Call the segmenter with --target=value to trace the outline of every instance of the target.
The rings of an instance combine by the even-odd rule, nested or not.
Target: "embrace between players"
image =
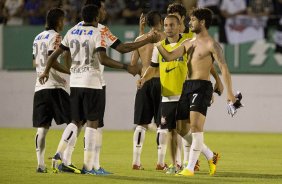
[[[102,128],[104,124],[105,99],[106,87],[103,75],[104,65],[113,68],[127,70],[131,75],[141,74],[141,78],[138,82],[139,92],[152,77],[160,75],[162,101],[160,107],[154,112],[147,112],[143,110],[136,111],[138,109],[137,98],[135,103],[135,116],[139,115],[138,123],[134,120],[136,124],[145,124],[149,121],[147,116],[146,122],[142,120],[142,113],[155,115],[159,111],[161,116],[158,121],[160,127],[166,127],[171,132],[176,130],[191,145],[191,149],[187,166],[177,174],[188,176],[194,175],[194,169],[200,153],[204,154],[209,162],[211,176],[215,173],[214,153],[209,150],[203,141],[203,128],[207,109],[212,99],[213,88],[209,79],[210,73],[213,69],[213,60],[217,61],[222,73],[227,90],[227,102],[236,103],[236,98],[233,94],[231,78],[219,44],[210,37],[207,30],[211,22],[212,15],[209,9],[194,9],[191,15],[190,25],[191,31],[197,35],[194,39],[181,40],[179,16],[169,15],[165,18],[165,31],[167,38],[154,46],[153,44],[159,41],[163,34],[157,31],[149,32],[145,37],[133,43],[122,43],[118,38],[114,36],[106,26],[99,24],[105,17],[104,0],[88,0],[82,10],[82,21],[69,30],[62,41],[58,32],[62,31],[64,12],[59,9],[53,9],[48,12],[47,19],[47,29],[38,35],[34,40],[33,49],[34,62],[38,75],[34,97],[33,118],[33,126],[38,128],[35,139],[38,164],[37,172],[47,172],[44,161],[45,145],[45,138],[53,118],[57,124],[67,123],[68,125],[65,129],[56,152],[52,160],[52,168],[53,172],[63,171],[94,175],[103,175],[112,174],[100,166],[99,157],[102,144]],[[139,48],[151,47],[151,53],[148,49],[144,54],[149,54],[153,58],[146,58],[146,66],[142,60],[143,67],[140,71],[138,64],[126,65],[109,58],[105,53],[108,46],[122,53],[130,52]],[[84,124],[86,124],[84,139],[84,162],[81,170],[72,164],[71,157],[76,141],[81,129]],[[67,97],[65,81],[56,70],[70,75],[70,98]],[[215,89],[222,93],[223,87],[218,76],[216,78],[217,84]],[[59,64],[57,60],[60,55],[66,60],[66,65]],[[141,170],[140,157],[141,152],[134,150],[139,156],[139,164],[132,164]],[[175,154],[172,154],[173,165],[175,165]],[[53,25],[48,27],[48,23]]]

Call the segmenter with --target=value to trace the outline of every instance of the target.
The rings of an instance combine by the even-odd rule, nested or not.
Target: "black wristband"
[[[123,64],[122,69],[127,70],[128,70],[128,65],[127,64]]]

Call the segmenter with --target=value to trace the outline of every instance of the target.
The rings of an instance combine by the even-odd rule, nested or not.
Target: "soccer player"
[[[142,170],[143,168],[141,165],[141,154],[143,145],[145,138],[145,134],[152,119],[153,116],[156,124],[158,120],[158,111],[160,102],[161,94],[161,89],[160,84],[159,73],[156,73],[150,81],[142,88],[137,90],[135,99],[134,118],[134,124],[137,125],[134,132],[133,139],[133,157],[132,168],[135,170]],[[140,58],[142,65],[140,73],[141,78],[145,74],[147,69],[150,65],[151,61],[152,53],[154,46],[153,44],[148,44],[142,47],[141,47],[133,52],[131,60],[131,65],[136,66]],[[136,38],[136,42],[146,39],[147,36],[154,32],[156,32],[161,35],[161,39],[165,39],[165,35],[162,30],[162,19],[160,13],[157,11],[150,11],[146,16],[146,21],[147,25],[151,28],[149,32],[142,35]],[[163,170],[165,167],[164,163],[160,163],[158,162],[156,170]],[[140,19],[143,17],[141,15]]]
[[[189,154],[191,143],[187,142],[184,138],[181,142],[181,136],[185,136],[187,131],[189,131],[189,126],[188,122],[178,120],[180,121],[177,123],[178,127],[181,127],[181,129],[186,131],[180,131],[177,129],[178,133],[177,137],[177,141],[176,160],[178,167],[182,165],[182,166],[186,166],[188,162]],[[167,14],[171,14],[174,15],[178,17],[180,21],[180,33],[182,33],[182,37],[189,39],[193,38],[193,34],[189,28],[189,25],[187,25],[187,19],[189,19],[190,18],[185,15],[187,15],[187,11],[183,5],[179,3],[173,3],[168,6],[167,10]],[[221,94],[223,90],[223,85],[213,65],[210,71],[215,80],[214,91],[215,91],[219,94]],[[199,161],[198,160],[195,166],[195,171],[199,171],[200,167]],[[183,154],[184,152],[183,158],[183,162],[181,162],[181,149],[183,145]],[[164,136],[159,137],[163,139]],[[172,170],[174,170],[173,167]]]
[[[222,73],[225,85],[227,89],[227,101],[233,103],[236,101],[232,89],[231,77],[220,46],[209,34],[207,31],[212,21],[212,12],[208,9],[203,8],[193,9],[190,18],[191,18],[189,24],[192,32],[193,32],[197,35],[194,39],[185,41],[181,46],[170,52],[169,52],[159,43],[157,47],[159,51],[166,61],[170,61],[188,54],[188,69],[187,78],[184,84],[182,95],[179,102],[178,111],[181,120],[189,121],[191,127],[192,137],[192,142],[188,164],[179,174],[185,176],[194,176],[194,168],[200,154],[203,149],[204,141],[203,129],[206,116],[207,109],[212,98],[213,88],[210,79],[210,71],[214,60],[217,62]],[[210,169],[210,175],[214,175],[216,170],[216,164],[213,160],[213,154],[211,151],[208,157],[207,157]]]
[[[58,147],[55,155],[53,158],[54,171],[57,172],[58,170],[56,162],[60,162],[60,160],[63,160],[63,165],[59,168],[63,171],[78,173],[79,171],[71,162],[71,158],[74,148],[76,141],[76,136],[72,138],[74,134],[78,136],[80,132],[81,128],[81,122],[72,121],[72,123],[67,126],[63,134]],[[99,63],[99,66],[101,74],[101,80],[103,88],[102,90],[101,99],[102,107],[99,114],[99,120],[95,142],[94,155],[94,168],[97,174],[101,174],[110,173],[103,169],[100,165],[99,159],[102,142],[102,128],[104,125],[104,116],[106,100],[106,84],[103,76],[104,66]],[[123,43],[115,36],[110,32],[109,28],[99,23],[98,24],[98,28],[102,34],[106,45],[106,47],[110,47],[122,53],[129,52],[150,42],[155,39],[158,40],[158,35],[154,34],[145,39],[135,43]],[[85,5],[96,5],[99,9],[99,17],[98,19],[100,23],[105,19],[106,13],[104,0],[87,0]],[[85,23],[83,21],[79,23],[76,25],[80,27]]]
[[[56,123],[59,125],[70,122],[70,106],[69,95],[66,91],[66,82],[60,73],[55,70],[65,73],[69,73],[69,70],[64,66],[56,62],[53,66],[56,70],[50,68],[50,77],[49,81],[44,84],[40,84],[38,79],[45,69],[47,61],[48,56],[58,47],[61,41],[61,35],[58,33],[63,30],[64,24],[64,11],[60,9],[56,8],[48,11],[46,18],[46,29],[35,37],[33,44],[33,65],[36,67],[37,77],[35,88],[34,98],[33,105],[33,127],[37,127],[37,131],[35,139],[36,151],[38,163],[37,172],[42,173],[46,173],[47,171],[44,161],[45,147],[45,141],[46,135],[51,125],[52,119],[55,119]]]
[[[48,78],[48,70],[56,58],[65,50],[71,52],[72,56],[71,79],[70,77],[71,97],[72,119],[77,122],[86,121],[84,157],[84,165],[81,173],[90,174],[108,174],[108,172],[98,171],[94,168],[94,147],[98,132],[97,129],[99,126],[99,120],[101,116],[101,110],[103,110],[103,93],[102,86],[103,88],[102,75],[99,62],[102,64],[112,68],[123,69],[134,75],[138,73],[138,67],[126,65],[113,60],[106,55],[106,47],[107,47],[105,39],[104,32],[98,28],[98,20],[99,10],[97,6],[87,5],[82,9],[82,16],[84,21],[82,25],[77,25],[70,29],[64,38],[60,47],[50,57],[45,71],[40,80],[43,82]],[[158,36],[154,35],[149,37],[149,41],[154,42],[158,41]]]
[[[175,147],[172,150],[172,161],[173,165],[171,166],[174,170],[174,175],[176,170],[176,147],[177,143],[176,140],[177,133],[175,129],[176,127],[176,117],[175,117],[177,105],[182,91],[182,87],[185,80],[185,76],[187,75],[187,56],[184,56],[172,61],[164,62],[162,56],[158,52],[157,48],[155,46],[154,48],[151,65],[148,69],[145,75],[140,79],[139,84],[143,88],[147,85],[147,81],[151,79],[156,73],[160,73],[160,77],[161,89],[162,98],[160,108],[160,130],[164,131],[168,129],[170,133],[168,133],[174,137],[174,144],[170,145]],[[177,16],[173,15],[168,15],[164,21],[164,30],[167,36],[161,43],[166,49],[170,51],[178,47],[186,38],[179,33],[180,29],[180,21]],[[162,146],[162,149],[166,150],[164,146]],[[167,132],[163,135],[167,136]],[[169,173],[173,171],[168,171]]]

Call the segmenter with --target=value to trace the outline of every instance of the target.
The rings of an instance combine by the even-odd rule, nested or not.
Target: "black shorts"
[[[137,90],[136,96],[135,98],[134,119],[134,124],[142,125],[145,124],[150,124],[153,117],[154,117],[154,120],[157,125],[159,124],[158,121],[161,118],[158,118],[159,111],[159,107],[161,100],[161,89],[160,78],[152,78],[152,79],[146,82],[145,83],[142,88]]]
[[[70,89],[71,93],[70,95],[71,109],[71,116],[72,120],[80,122],[82,121],[85,122],[88,120],[91,121],[95,121],[100,120],[104,110],[105,104],[104,106],[105,98],[103,98],[103,93],[104,95],[103,89],[80,88],[75,87],[71,87]]]
[[[182,94],[179,101],[177,112],[177,120],[182,120],[189,119],[189,114],[190,111],[194,111],[199,112],[205,116],[206,116],[207,110],[207,109],[210,105],[211,99],[212,99],[213,89],[212,84],[210,81],[202,80],[188,80],[184,82]]]
[[[99,124],[98,126],[99,128],[104,127],[104,115],[105,111],[106,99],[106,86],[103,86],[101,100],[101,104],[102,106],[99,117]]]
[[[170,129],[168,130],[176,129],[176,116],[177,112],[178,102],[161,102],[160,109],[160,115],[161,119],[160,120],[160,128],[163,129]]]
[[[33,108],[33,127],[38,127],[51,126],[52,119],[54,119],[57,125],[60,125],[64,123],[68,123],[71,122],[70,104],[70,100],[69,95],[65,90],[57,88],[58,89],[43,89],[38,91],[34,93]]]

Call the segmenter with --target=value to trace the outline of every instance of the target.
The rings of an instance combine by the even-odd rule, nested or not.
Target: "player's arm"
[[[144,39],[136,42],[126,43],[121,43],[121,42],[115,47],[113,48],[116,50],[121,53],[125,53],[130,52],[139,48],[149,43],[155,43],[159,41],[160,39],[160,35],[157,33],[153,33],[149,35],[148,34],[147,38]]]
[[[215,92],[220,96],[223,92],[224,87],[220,78],[216,70],[215,69],[214,65],[212,65],[212,67],[210,71],[210,72],[214,78],[216,83],[215,82],[214,88],[214,92]]]
[[[146,70],[143,75],[142,78],[137,81],[137,87],[140,88],[144,85],[145,82],[153,78],[158,71],[159,69],[158,55],[159,55],[158,49],[155,47],[157,46],[155,46],[152,53],[151,64]]]
[[[188,42],[186,41],[181,45],[175,49],[171,51],[170,52],[165,49],[160,43],[157,44],[157,48],[160,53],[166,61],[171,61],[175,60],[180,57],[181,57],[185,54],[186,50],[185,46],[185,42]]]
[[[236,100],[235,99],[235,97],[232,91],[232,85],[231,76],[224,57],[222,48],[220,46],[217,42],[213,41],[211,47],[211,53],[213,54],[214,58],[217,62],[222,74],[225,85],[227,89],[227,101],[231,101],[233,104]]]
[[[64,60],[64,64],[69,70],[71,68],[72,58],[71,60],[71,55],[70,51],[66,51],[62,54],[63,62]]]
[[[108,57],[106,53],[106,49],[102,47],[100,47],[95,50],[97,51],[95,51],[98,57],[99,62],[103,65],[111,68],[122,69],[126,70],[127,71],[134,76],[138,73],[138,67],[136,66],[132,66],[118,62],[118,61],[111,59],[113,58]]]
[[[139,26],[139,36],[143,35],[145,32],[145,24],[146,22],[144,14],[143,13],[140,15]]]
[[[48,57],[46,67],[43,73],[39,78],[40,83],[43,84],[48,81],[49,76],[49,72],[52,66],[56,61],[57,63],[57,60],[60,54],[61,54],[65,51],[60,47],[58,48]]]

